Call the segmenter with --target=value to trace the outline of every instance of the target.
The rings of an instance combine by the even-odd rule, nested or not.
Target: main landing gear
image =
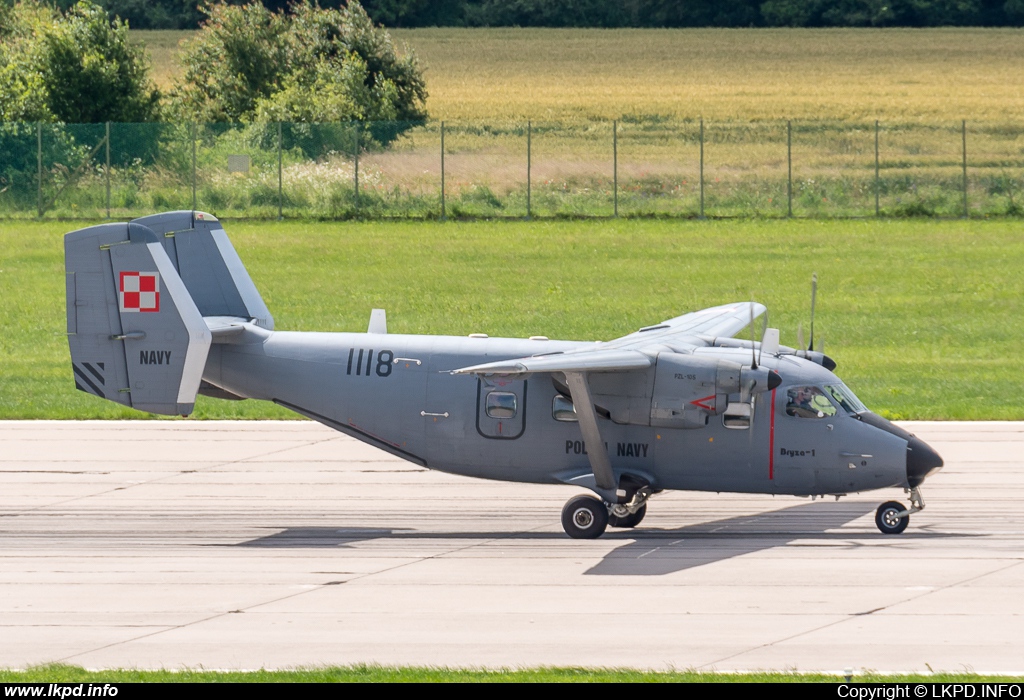
[[[925,506],[919,487],[913,487],[910,492],[911,508],[906,508],[901,502],[891,501],[884,503],[877,509],[875,520],[878,529],[884,534],[899,534],[906,530],[909,523],[910,514],[923,510]]]
[[[589,495],[583,495],[572,498],[563,507],[561,520],[564,531],[573,539],[593,539],[601,536],[608,526],[624,528],[633,528],[642,521],[646,513],[646,503],[652,494],[650,487],[644,487],[635,492],[631,499],[626,504],[609,504]]]

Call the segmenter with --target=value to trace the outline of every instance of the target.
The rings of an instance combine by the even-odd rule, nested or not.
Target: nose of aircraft
[[[868,412],[858,413],[858,418],[862,421],[899,437],[907,441],[906,472],[908,482],[911,488],[919,486],[931,474],[943,466],[943,461],[936,451],[919,438],[874,413]]]
[[[943,466],[943,460],[939,454],[922,440],[916,437],[911,437],[908,441],[906,464],[906,470],[908,482],[911,487],[918,487],[926,477]]]

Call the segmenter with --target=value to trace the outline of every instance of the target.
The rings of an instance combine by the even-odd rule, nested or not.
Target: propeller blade
[[[758,366],[754,346],[756,342],[755,338],[754,319],[754,301],[752,296],[751,304],[748,308],[750,313],[750,329],[752,345],[751,344],[752,362],[752,369],[756,370]]]
[[[803,350],[804,344],[804,338],[802,326],[802,321],[798,322],[797,343],[797,347]]]
[[[812,290],[811,305],[810,328],[810,341],[808,346],[808,350],[814,350],[814,323],[816,299],[817,287],[817,273],[812,273]]]
[[[780,345],[779,338],[779,330],[774,328],[768,328],[765,331],[761,344],[761,352],[767,351],[769,355],[778,355]]]

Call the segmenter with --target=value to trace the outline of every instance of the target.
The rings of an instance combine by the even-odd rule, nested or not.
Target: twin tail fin
[[[274,321],[217,218],[203,212],[177,211],[145,217],[125,223],[102,224],[68,233],[65,237],[67,328],[75,384],[78,389],[142,411],[170,415],[189,415],[194,408],[213,335],[205,317],[235,318],[272,331]]]

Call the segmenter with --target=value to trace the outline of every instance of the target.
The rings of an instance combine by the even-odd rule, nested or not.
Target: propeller
[[[814,323],[816,299],[817,287],[817,273],[812,273],[811,294],[811,304],[810,327],[810,341],[807,349],[813,351],[814,349]],[[800,343],[802,347],[802,340]]]

